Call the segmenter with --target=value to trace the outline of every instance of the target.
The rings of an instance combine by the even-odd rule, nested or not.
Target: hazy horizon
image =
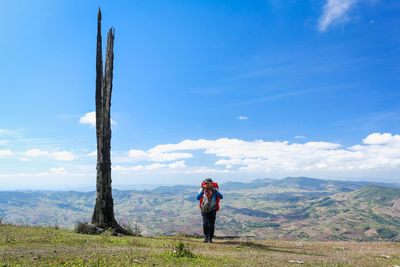
[[[75,185],[60,187],[30,187],[22,185],[10,185],[8,186],[0,185],[0,192],[9,191],[68,191],[87,192],[91,192],[96,191],[96,184],[92,185],[88,185],[74,186]],[[186,186],[200,186],[202,179],[199,179],[199,183],[157,183],[147,184],[143,183],[131,184],[112,184],[112,189],[123,190],[151,190],[161,186],[175,186],[179,185]],[[346,181],[347,182],[367,182],[376,183],[391,184],[400,185],[397,180],[371,179],[344,179],[326,178],[308,177],[304,178],[309,178],[321,180]],[[287,176],[289,177],[273,178],[257,178],[245,181],[239,179],[235,180],[223,180],[213,179],[221,185],[231,182],[250,183],[254,181],[254,180],[263,179],[281,180],[290,177],[298,178],[299,177],[305,177],[303,176]]]

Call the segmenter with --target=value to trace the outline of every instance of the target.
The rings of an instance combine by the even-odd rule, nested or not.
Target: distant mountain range
[[[400,185],[374,182],[360,182],[325,180],[303,177],[288,177],[280,180],[270,179],[258,179],[249,183],[231,182],[220,184],[220,189],[224,196],[217,219],[217,236],[251,236],[256,239],[279,238],[292,239],[345,240],[399,240],[400,222]],[[124,224],[139,224],[143,234],[170,234],[179,232],[200,234],[202,232],[200,211],[195,197],[199,187],[178,185],[176,186],[162,186],[149,190],[113,190],[116,218]],[[95,192],[53,191],[36,191],[12,192],[2,191],[0,195],[0,215],[4,222],[22,225],[46,225],[73,228],[76,221],[90,219],[94,206]]]

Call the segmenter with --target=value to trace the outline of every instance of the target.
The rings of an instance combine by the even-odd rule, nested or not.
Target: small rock
[[[141,262],[137,260],[133,260],[133,262],[140,264],[143,264]]]
[[[381,257],[387,258],[391,258],[391,256],[382,254]]]
[[[39,258],[37,257],[33,257],[33,260],[37,260]]]
[[[300,243],[296,243],[296,246],[299,247],[303,247],[303,243],[301,241]]]
[[[303,261],[291,260],[290,259],[289,263],[294,263],[303,264],[304,262]]]
[[[56,250],[52,251],[55,253],[58,253],[58,251]]]
[[[176,253],[176,250],[173,250],[173,253]]]

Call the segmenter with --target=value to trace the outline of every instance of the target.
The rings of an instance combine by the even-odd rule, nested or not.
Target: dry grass
[[[201,240],[182,236],[170,237],[116,237],[105,234],[96,236],[76,234],[72,231],[60,229],[29,227],[19,227],[8,225],[0,225],[0,266],[46,265],[83,266],[132,266],[140,263],[146,266],[262,266],[381,266],[400,265],[400,243],[383,242],[379,243],[335,242],[307,242],[299,243],[279,240],[257,241],[234,240],[236,241],[216,240],[214,244],[204,244]],[[195,257],[174,257],[173,250],[180,240],[185,244],[185,248],[194,253]],[[291,261],[299,261],[303,264],[289,262]],[[390,258],[384,257],[382,255],[390,256]]]

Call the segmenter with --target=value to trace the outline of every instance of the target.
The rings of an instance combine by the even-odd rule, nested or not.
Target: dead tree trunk
[[[96,189],[97,193],[95,206],[91,222],[94,225],[100,228],[113,230],[122,233],[126,232],[117,223],[114,216],[114,208],[112,195],[111,176],[111,160],[110,156],[111,142],[111,131],[110,114],[113,72],[113,59],[114,57],[113,50],[115,31],[112,27],[108,32],[107,39],[105,69],[104,76],[103,73],[102,48],[101,23],[101,12],[99,8],[98,17],[96,67],[96,125],[97,147],[97,174]]]

